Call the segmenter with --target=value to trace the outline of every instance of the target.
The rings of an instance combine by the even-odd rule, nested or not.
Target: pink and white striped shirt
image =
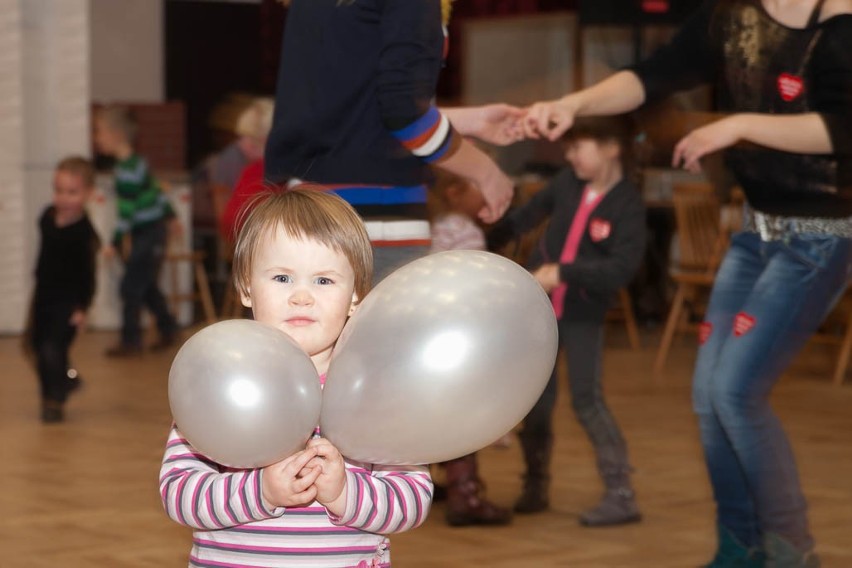
[[[433,485],[426,466],[382,466],[346,461],[347,501],[343,517],[334,517],[318,501],[305,508],[269,508],[264,502],[261,491],[262,469],[234,470],[218,464],[196,451],[174,426],[169,435],[160,475],[160,495],[167,513],[175,522],[195,528],[188,566],[196,568],[349,567],[390,567],[389,541],[385,535],[405,531],[420,525],[426,518],[431,504]]]

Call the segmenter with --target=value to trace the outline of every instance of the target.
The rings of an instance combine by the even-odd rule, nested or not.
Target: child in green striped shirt
[[[137,123],[128,108],[116,106],[106,106],[96,112],[94,140],[99,152],[116,160],[114,173],[117,208],[117,222],[111,245],[105,248],[105,256],[115,256],[116,249],[124,251],[125,271],[119,292],[123,303],[123,319],[120,342],[106,351],[107,356],[123,357],[141,354],[143,349],[140,317],[143,306],[148,308],[155,316],[160,338],[151,348],[155,350],[173,346],[177,337],[177,325],[158,286],[157,278],[165,255],[169,222],[176,222],[175,214],[168,200],[151,174],[146,160],[135,152],[134,145]]]

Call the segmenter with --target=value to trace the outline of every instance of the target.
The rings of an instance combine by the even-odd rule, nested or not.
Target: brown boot
[[[485,499],[484,494],[484,486],[477,474],[477,463],[475,453],[443,463],[446,470],[447,486],[447,498],[446,519],[448,524],[452,526],[485,525],[504,525],[511,522],[511,512]]]
[[[520,438],[527,469],[524,476],[522,493],[514,506],[514,511],[523,514],[528,514],[540,512],[549,508],[549,484],[550,480],[549,467],[552,444],[552,438],[548,437],[544,438],[522,434]]]

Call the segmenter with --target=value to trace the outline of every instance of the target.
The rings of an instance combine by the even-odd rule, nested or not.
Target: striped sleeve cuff
[[[430,106],[428,111],[412,123],[401,129],[393,131],[393,135],[413,154],[428,163],[434,163],[454,153],[457,146],[457,137],[448,119],[435,106]]]

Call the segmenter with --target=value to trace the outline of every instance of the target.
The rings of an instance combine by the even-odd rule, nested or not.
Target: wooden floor
[[[169,521],[162,511],[157,494],[157,474],[170,418],[167,401],[167,376],[172,354],[152,355],[132,361],[105,360],[100,353],[115,339],[112,333],[87,333],[75,345],[74,360],[86,379],[86,388],[68,404],[68,421],[60,425],[40,424],[35,376],[18,352],[18,338],[0,338],[0,481],[0,568],[56,567],[68,568],[185,567],[191,531]],[[625,528],[587,529],[577,526],[577,513],[595,502],[600,490],[588,444],[572,416],[565,397],[560,397],[556,421],[557,437],[552,512],[518,519],[507,528],[449,528],[443,523],[443,505],[437,504],[425,526],[392,539],[394,566],[413,568],[466,566],[677,567],[693,567],[709,559],[715,544],[712,503],[690,407],[688,384],[694,353],[689,338],[675,344],[664,385],[653,386],[650,377],[653,349],[633,353],[617,329],[609,338],[604,372],[610,402],[625,432],[637,471],[635,479],[645,521]],[[811,510],[812,526],[825,567],[852,567],[852,384],[839,388],[829,386],[830,352],[816,345],[802,356],[777,390],[773,401],[793,440]],[[507,449],[489,448],[481,452],[481,468],[492,498],[509,505],[518,494],[521,460],[516,442]],[[656,345],[656,335],[648,332],[643,338],[645,345]]]

